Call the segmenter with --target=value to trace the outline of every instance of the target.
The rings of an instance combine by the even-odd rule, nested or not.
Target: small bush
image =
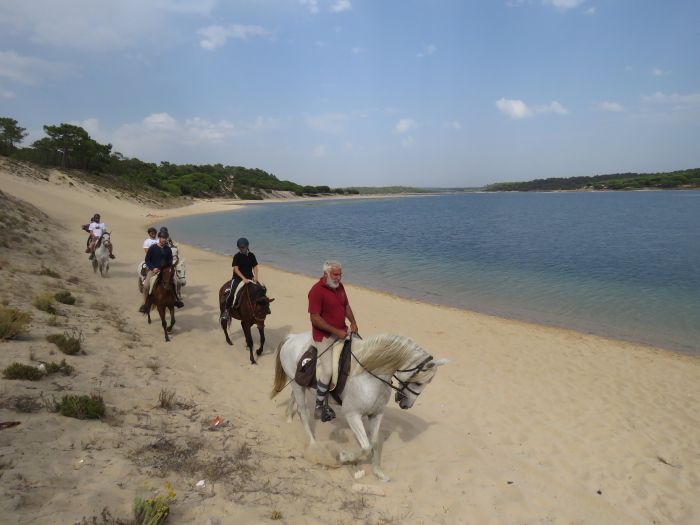
[[[47,341],[53,343],[64,353],[68,355],[73,355],[78,354],[81,350],[82,332],[76,332],[74,329],[70,335],[67,331],[62,334],[51,334],[46,337]]]
[[[64,291],[57,292],[54,296],[55,300],[61,303],[71,305],[75,304],[76,298],[72,295],[70,291],[62,290]]]
[[[52,314],[48,320],[47,321],[47,325],[52,327],[59,326],[60,322],[58,318],[55,314]]]
[[[52,314],[56,314],[56,310],[54,306],[54,297],[50,294],[43,294],[35,297],[32,304],[38,309],[46,312]]]
[[[27,395],[19,395],[17,396],[12,396],[0,402],[0,408],[6,408],[14,410],[21,413],[33,413],[38,411],[42,408],[42,404],[34,397]]]
[[[174,400],[176,392],[165,389],[161,389],[159,396],[159,407],[167,410],[171,410],[175,405]]]
[[[5,340],[12,339],[24,333],[28,332],[30,322],[32,318],[31,314],[22,311],[17,309],[0,306],[0,339]]]
[[[36,272],[38,275],[42,275],[47,276],[54,278],[60,278],[60,275],[56,272],[50,268],[45,266],[42,264],[40,269]]]
[[[59,363],[51,362],[45,364],[46,370],[46,375],[51,375],[57,373],[59,373],[65,376],[70,376],[74,371],[74,367],[66,363],[65,358]]]
[[[98,419],[104,416],[105,412],[105,405],[101,396],[94,393],[90,395],[64,395],[59,405],[59,410],[62,415],[79,419]]]
[[[134,525],[160,525],[166,522],[170,512],[169,504],[176,499],[176,495],[171,485],[166,482],[165,485],[167,491],[166,495],[159,495],[152,498],[144,499],[137,497],[134,501]]]
[[[270,519],[273,520],[279,520],[283,519],[283,515],[280,511],[276,510],[273,510],[270,516]]]
[[[4,378],[9,379],[21,379],[35,381],[40,380],[44,374],[36,367],[15,362],[4,369],[3,374]]]

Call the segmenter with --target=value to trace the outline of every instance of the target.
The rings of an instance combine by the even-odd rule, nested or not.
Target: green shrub
[[[31,314],[22,311],[17,309],[0,306],[0,339],[5,340],[12,339],[21,334],[27,332],[31,321]]]
[[[65,358],[59,363],[52,362],[45,364],[47,376],[56,373],[60,373],[65,376],[70,376],[74,371],[74,367],[66,363]]]
[[[54,297],[50,294],[43,294],[35,297],[32,304],[38,309],[46,312],[52,314],[56,314],[56,310],[54,306]]]
[[[64,395],[59,405],[59,410],[62,415],[79,419],[98,419],[105,415],[105,407],[104,402],[101,396],[96,394],[89,395]]]
[[[44,374],[36,367],[15,362],[4,369],[3,374],[4,378],[9,379],[19,379],[37,381],[41,379]]]
[[[70,291],[62,290],[64,291],[57,292],[54,296],[55,300],[61,303],[71,305],[75,304],[76,298],[72,295]]]
[[[68,355],[73,355],[78,354],[81,350],[82,333],[74,330],[69,334],[67,331],[62,334],[51,334],[46,337],[47,341],[53,343],[64,353]]]
[[[136,496],[133,507],[134,513],[133,525],[160,525],[166,522],[170,512],[169,504],[176,499],[176,494],[168,481],[164,484],[167,494],[145,499]]]

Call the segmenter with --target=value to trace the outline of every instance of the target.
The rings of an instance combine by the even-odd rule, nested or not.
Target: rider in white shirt
[[[91,222],[89,226],[88,225],[88,230],[91,235],[90,240],[86,253],[90,253],[90,259],[94,259],[94,252],[97,242],[105,231],[106,229],[106,224],[101,221],[100,214],[96,213],[93,217]],[[109,257],[113,260],[115,257],[112,252],[112,248],[110,246],[109,250],[110,252]]]
[[[155,227],[149,227],[147,231],[148,235],[143,244],[144,252],[147,253],[149,248],[154,244],[158,243],[157,235],[157,231]]]

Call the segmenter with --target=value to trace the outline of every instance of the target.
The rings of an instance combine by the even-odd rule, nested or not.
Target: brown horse
[[[146,303],[146,309],[149,325],[151,321],[150,311],[155,307],[158,311],[164,332],[166,342],[170,341],[168,333],[171,332],[175,323],[174,308],[176,299],[174,279],[175,269],[173,266],[167,266],[161,269],[160,277],[154,287],[153,290]],[[171,321],[168,327],[165,319],[165,311],[167,307],[170,312],[170,317]]]
[[[220,318],[220,323],[225,335],[226,341],[229,345],[233,345],[229,336],[228,329],[232,319],[240,320],[250,354],[250,360],[252,364],[256,364],[253,354],[253,341],[251,333],[251,326],[257,325],[260,336],[260,347],[255,351],[258,356],[262,354],[265,340],[264,325],[266,316],[271,314],[269,305],[275,299],[266,297],[266,288],[259,284],[248,281],[239,291],[238,307],[234,310],[234,306],[228,307],[228,319]],[[230,281],[226,281],[219,291],[219,300],[220,312],[223,316]]]

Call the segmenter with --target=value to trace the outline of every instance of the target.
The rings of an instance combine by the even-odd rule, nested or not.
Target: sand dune
[[[217,289],[230,275],[230,259],[189,246],[180,246],[188,265],[188,280],[171,343],[164,343],[159,323],[148,326],[140,314],[134,269],[141,256],[145,226],[166,224],[170,217],[235,208],[235,201],[200,201],[183,209],[152,209],[53,171],[47,180],[17,173],[15,165],[0,164],[0,190],[37,207],[51,218],[46,252],[25,264],[34,268],[43,261],[83,280],[78,284],[58,283],[44,277],[31,279],[15,271],[1,290],[7,300],[18,286],[71,288],[82,304],[61,317],[64,327],[82,328],[87,355],[67,358],[78,369],[74,378],[44,379],[38,385],[1,379],[0,420],[22,420],[21,426],[0,431],[0,514],[4,523],[71,523],[98,514],[106,506],[114,515],[129,516],[132,498],[170,480],[178,496],[171,509],[173,523],[266,523],[279,516],[284,523],[434,523],[507,524],[560,523],[592,524],[663,523],[693,524],[700,522],[700,361],[692,357],[618,341],[405,300],[347,284],[348,292],[363,335],[392,332],[410,336],[433,355],[451,359],[409,412],[389,405],[383,425],[383,469],[393,480],[385,485],[372,477],[368,466],[327,468],[305,457],[306,439],[297,418],[288,426],[284,417],[286,394],[269,401],[276,345],[287,333],[307,330],[306,294],[315,279],[265,267],[262,253],[262,277],[275,301],[267,325],[267,349],[256,367],[249,365],[240,328],[233,328],[234,347],[227,346],[217,323]],[[106,400],[108,417],[102,422],[81,422],[44,411],[19,415],[5,401],[18,394],[60,394],[64,389],[85,392],[98,388]],[[93,274],[81,249],[86,238],[79,226],[98,210],[113,234],[117,257],[106,279]],[[37,312],[28,338],[0,344],[0,366],[27,360],[30,351],[42,359],[50,357],[45,314]],[[357,446],[341,418],[316,430],[329,449]],[[360,495],[351,491],[357,467],[368,471],[362,483],[379,486],[386,496]],[[162,389],[174,390],[180,405],[169,411],[156,407]],[[229,424],[211,432],[205,423],[218,414]],[[3,247],[4,269],[20,265]],[[204,490],[194,487],[199,479],[206,479]]]

